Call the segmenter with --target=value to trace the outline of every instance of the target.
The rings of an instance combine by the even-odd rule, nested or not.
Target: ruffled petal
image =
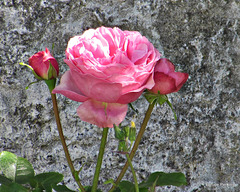
[[[128,106],[127,104],[109,103],[105,103],[93,100],[87,100],[79,106],[77,110],[77,114],[79,115],[80,119],[89,123],[97,125],[97,126],[102,128],[107,127],[112,128],[114,124],[118,125],[123,121],[125,117],[127,112]]]
[[[110,103],[114,103],[118,100],[122,93],[122,85],[119,83],[109,82],[103,79],[100,79],[95,77],[90,74],[81,74],[74,70],[71,70],[71,74],[77,88],[88,97],[100,101]]]
[[[69,72],[68,70],[67,72],[65,72],[61,79],[60,84],[57,86],[55,88],[52,92],[54,94],[58,93],[63,95],[67,97],[72,100],[80,102],[84,102],[84,101],[88,100],[88,96],[87,98],[78,88],[75,84],[75,81],[73,81],[70,70]]]

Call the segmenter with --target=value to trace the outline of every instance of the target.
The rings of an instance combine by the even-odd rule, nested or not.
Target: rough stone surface
[[[155,107],[147,129],[133,163],[140,180],[146,178],[152,171],[163,171],[167,172],[180,171],[186,174],[188,182],[187,186],[179,188],[173,187],[163,187],[160,191],[204,191],[214,191],[235,192],[240,191],[240,94],[240,4],[239,0],[94,0],[0,0],[0,7],[0,150],[8,150],[28,159],[33,165],[37,173],[45,171],[59,171],[65,175],[64,181],[71,188],[76,187],[70,175],[59,138],[53,115],[51,101],[47,88],[43,83],[35,84],[25,91],[26,84],[35,80],[33,76],[28,69],[17,64],[22,61],[26,62],[30,56],[46,47],[51,48],[54,42],[54,55],[58,60],[62,74],[68,67],[63,61],[65,48],[70,37],[80,34],[87,29],[102,26],[119,27],[124,30],[137,30],[147,37],[159,50],[177,66],[178,70],[190,73],[190,78],[180,92],[169,95],[179,119],[175,121],[172,113],[167,106]],[[90,185],[92,179],[100,141],[101,133],[100,129],[87,123],[80,121],[76,113],[76,109],[79,104],[59,95],[58,99],[64,133],[76,168],[80,168],[86,162],[80,175],[84,185]],[[100,186],[105,192],[108,187],[102,183],[110,177],[115,178],[124,162],[124,157],[111,152],[117,148],[111,129],[103,162]],[[143,97],[134,103],[140,112],[136,119],[138,128],[148,105]],[[133,113],[129,112],[125,124],[131,119]],[[127,172],[125,178],[132,179],[131,173]]]

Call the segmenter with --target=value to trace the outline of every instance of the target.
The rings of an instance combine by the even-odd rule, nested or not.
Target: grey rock
[[[81,34],[87,29],[101,26],[118,27],[124,30],[136,30],[148,38],[163,55],[171,60],[176,66],[178,71],[187,72],[191,76],[180,92],[168,95],[179,118],[175,121],[172,112],[166,105],[155,107],[150,121],[139,148],[133,161],[139,181],[144,180],[152,171],[162,171],[167,172],[182,171],[187,177],[188,185],[183,187],[161,187],[158,191],[216,191],[235,192],[240,191],[240,100],[240,4],[239,0],[195,0],[189,1],[175,0],[65,0],[1,0],[0,5],[0,131],[0,151],[8,150],[28,159],[33,165],[37,173],[45,171],[59,171],[65,175],[64,181],[72,189],[77,188],[72,178],[62,149],[52,111],[51,99],[46,86],[42,83],[34,84],[26,91],[25,88],[29,82],[36,81],[27,68],[18,64],[23,61],[27,63],[28,58],[36,52],[49,48],[54,44],[54,56],[59,61],[61,74],[69,68],[63,61],[65,48],[70,37]],[[80,177],[84,185],[90,185],[93,177],[101,135],[101,129],[80,120],[75,112],[79,104],[58,94],[60,113],[66,139],[74,164],[77,169],[84,165]],[[112,153],[117,147],[114,137],[113,130],[110,130],[109,137],[102,167],[100,186],[104,191],[110,186],[102,184],[110,177],[115,179],[126,159],[122,156]],[[135,119],[139,128],[148,104],[142,97],[132,104],[139,109],[139,114]],[[128,123],[133,116],[130,111],[124,123]],[[125,179],[132,179],[132,174],[127,171]]]

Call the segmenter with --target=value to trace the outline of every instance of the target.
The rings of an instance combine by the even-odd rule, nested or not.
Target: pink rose
[[[78,114],[82,120],[92,123],[101,127],[113,127],[113,123],[117,125],[124,120],[127,110],[127,104],[136,100],[142,93],[146,89],[150,89],[154,86],[153,73],[156,62],[160,59],[160,54],[147,39],[138,32],[134,31],[123,31],[118,28],[111,28],[102,27],[95,29],[89,29],[80,36],[76,36],[70,39],[66,51],[66,59],[64,60],[68,65],[70,69],[63,76],[60,83],[53,91],[53,93],[60,93],[71,99],[79,102],[83,102],[77,110]]]
[[[180,89],[187,80],[188,79],[188,75],[187,73],[175,72],[175,67],[169,60],[165,58],[161,58],[157,63],[157,64],[154,71],[154,76],[155,86],[149,91],[157,94],[159,90],[160,94],[165,95],[170,93],[179,91]]]
[[[39,79],[49,80],[57,77],[59,73],[59,69],[58,64],[55,58],[51,55],[49,50],[46,47],[46,50],[44,51],[39,52],[35,54],[29,58],[29,64],[32,68],[34,72],[35,72]],[[51,64],[53,66],[50,66],[50,62]]]

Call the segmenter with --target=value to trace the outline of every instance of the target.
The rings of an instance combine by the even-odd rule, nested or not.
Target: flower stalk
[[[99,177],[101,167],[104,153],[105,148],[107,139],[107,136],[109,128],[103,128],[102,137],[99,151],[97,163],[94,176],[93,183],[92,187],[91,192],[96,192],[97,190],[97,188]]]
[[[131,160],[128,153],[126,153],[127,161],[130,166],[133,176],[135,187],[135,191],[138,192],[139,192],[139,189],[137,179],[136,174],[133,167]]]
[[[78,174],[76,174],[77,171],[75,170],[69,153],[65,140],[62,129],[61,123],[60,121],[58,108],[57,103],[56,96],[55,94],[51,94],[52,101],[53,105],[54,112],[56,121],[59,134],[60,139],[65,153],[65,156],[67,160],[69,167],[71,171],[72,175],[80,189],[81,189],[81,192],[85,192],[85,190],[81,183],[79,179]]]
[[[146,113],[142,124],[138,134],[135,141],[134,145],[130,153],[129,158],[131,160],[132,160],[140,143],[142,137],[145,131],[146,127],[151,115],[153,109],[156,102],[155,101],[149,104],[149,105]],[[116,185],[113,185],[109,192],[113,192],[116,187],[119,183],[123,177],[129,165],[129,162],[127,161],[124,166],[117,179],[115,182]]]

